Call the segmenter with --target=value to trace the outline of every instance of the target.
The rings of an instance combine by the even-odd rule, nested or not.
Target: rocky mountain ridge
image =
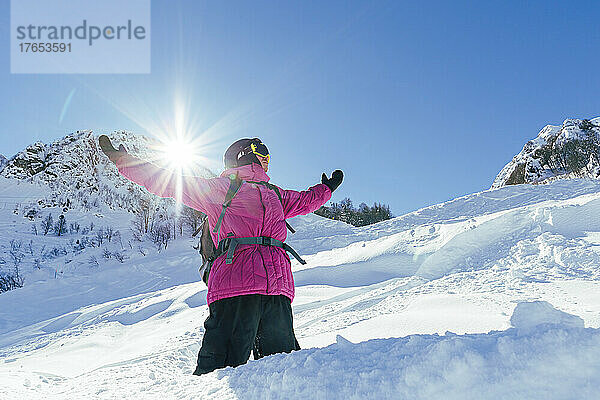
[[[558,179],[579,178],[585,178],[600,179],[600,118],[590,119],[566,119],[561,126],[548,125],[541,130],[536,138],[526,143],[521,152],[514,157],[500,172],[495,179],[491,187],[493,189],[509,185],[528,183],[535,184],[541,184]]]

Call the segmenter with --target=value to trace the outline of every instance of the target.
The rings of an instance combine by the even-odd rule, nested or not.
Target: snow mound
[[[517,305],[510,320],[512,326],[522,333],[525,332],[527,333],[532,332],[540,325],[555,325],[572,328],[584,328],[584,322],[582,318],[556,309],[549,303],[545,301],[535,301],[531,302],[522,302]]]
[[[382,399],[488,399],[509,398],[546,399],[587,399],[598,398],[596,390],[600,384],[600,329],[583,329],[583,325],[573,323],[577,317],[556,310],[544,302],[520,303],[515,315],[517,324],[538,319],[549,319],[561,325],[535,325],[526,336],[513,329],[482,334],[455,335],[449,332],[445,335],[413,335],[401,338],[377,339],[355,344],[338,335],[337,342],[325,348],[304,350],[289,354],[272,356],[234,369],[228,368],[217,372],[220,378],[228,377],[229,386],[242,399],[361,399],[365,398]]]

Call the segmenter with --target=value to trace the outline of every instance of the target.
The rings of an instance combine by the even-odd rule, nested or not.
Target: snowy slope
[[[189,239],[179,239],[160,253],[146,244],[145,254],[125,245],[126,262],[101,258],[98,267],[86,263],[96,248],[68,256],[73,259],[55,279],[50,270],[31,270],[24,288],[0,294],[0,398],[215,398],[219,399],[308,398],[478,398],[593,399],[600,384],[600,190],[599,181],[582,179],[556,182],[542,186],[516,185],[469,195],[361,229],[311,215],[290,220],[298,232],[288,241],[308,260],[308,265],[293,264],[298,296],[293,303],[295,330],[303,350],[289,355],[277,355],[233,369],[229,368],[201,377],[190,376],[203,333],[202,323],[207,315],[206,288],[197,277],[198,257]],[[14,238],[46,240],[50,246],[70,238],[33,238],[27,219],[13,213],[15,203],[38,197],[46,188],[22,181],[3,180],[0,194],[1,242]],[[106,209],[98,216],[70,211],[71,218],[113,225],[121,230],[127,244],[127,214]]]

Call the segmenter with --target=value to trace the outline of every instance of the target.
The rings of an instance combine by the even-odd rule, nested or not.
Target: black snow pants
[[[255,359],[277,353],[288,352],[300,349],[293,330],[293,319],[290,299],[282,295],[275,296],[267,295],[254,294],[233,297],[215,301],[209,305],[209,316],[204,324],[205,330],[201,348],[199,352],[195,375],[201,375],[228,366],[234,367],[246,363],[252,351]]]

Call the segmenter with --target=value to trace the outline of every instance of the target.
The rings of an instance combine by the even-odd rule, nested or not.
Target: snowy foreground
[[[311,215],[290,221],[299,232],[288,241],[304,255],[308,265],[294,264],[297,294],[294,304],[295,330],[303,350],[262,359],[234,369],[228,368],[200,377],[191,376],[207,316],[206,288],[197,277],[198,258],[187,239],[180,239],[159,254],[148,250],[145,255],[130,253],[124,265],[111,259],[93,268],[72,259],[54,276],[44,269],[30,271],[24,288],[0,294],[0,398],[199,399],[336,399],[597,399],[600,383],[600,182],[573,179],[542,186],[516,186],[473,194],[365,228],[357,228]],[[21,216],[13,215],[11,204],[34,195],[37,189],[21,183],[0,194],[0,239],[5,243],[12,238],[35,239]],[[123,214],[107,210],[101,217],[125,232],[127,224]]]

